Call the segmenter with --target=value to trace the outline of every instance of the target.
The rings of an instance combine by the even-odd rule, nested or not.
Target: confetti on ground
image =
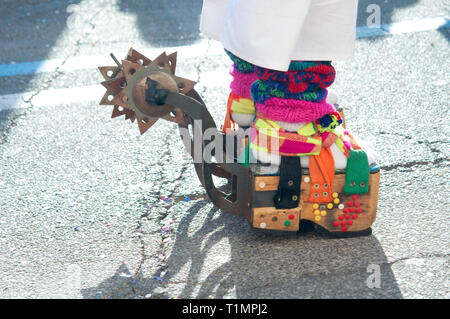
[[[133,276],[131,274],[122,273],[119,275],[120,277],[129,278]]]
[[[165,293],[165,289],[161,287],[158,287],[154,289],[153,292],[155,294],[161,294]]]
[[[164,279],[160,277],[155,276],[153,279],[154,280],[158,282],[162,282]]]
[[[167,272],[166,271],[162,271],[160,274],[161,279],[163,277],[164,277]]]
[[[150,293],[148,294],[146,294],[145,297],[147,299],[151,298],[152,294]]]
[[[108,227],[110,227],[112,225],[109,223],[105,225]]]
[[[145,208],[148,210],[150,210],[154,207],[150,205],[149,205]]]
[[[169,221],[170,224],[173,224],[174,222],[173,218],[172,220],[171,218]]]
[[[164,260],[166,257],[162,254],[161,253],[158,257],[159,259]]]
[[[170,229],[168,228],[170,227],[166,226],[162,229],[166,232]]]
[[[142,232],[142,228],[138,228],[137,231],[138,232]]]
[[[185,197],[184,200],[185,202],[189,202],[191,200],[189,196]]]
[[[78,231],[80,226],[76,226],[72,229],[75,231]]]

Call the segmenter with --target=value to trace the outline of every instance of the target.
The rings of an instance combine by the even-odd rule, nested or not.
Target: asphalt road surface
[[[352,61],[335,63],[338,73],[334,88],[345,111],[347,126],[372,142],[378,152],[382,169],[378,213],[372,236],[348,239],[329,239],[313,231],[294,233],[266,232],[251,228],[245,220],[221,212],[208,201],[178,138],[174,124],[160,121],[141,137],[135,124],[110,117],[111,107],[97,105],[104,91],[98,84],[102,79],[95,66],[111,65],[110,52],[122,57],[131,46],[154,57],[164,50],[178,52],[178,75],[197,81],[197,88],[218,124],[223,120],[230,77],[227,73],[230,62],[219,44],[204,37],[198,30],[201,1],[76,0],[72,1],[1,0],[0,10],[0,298],[366,298],[450,298],[449,267],[449,117],[450,52],[449,5],[448,0],[360,1],[356,58]],[[368,4],[377,4],[381,10],[381,29],[366,29]],[[379,287],[369,284],[373,274],[379,274]],[[170,202],[162,201],[162,196],[173,198]]]

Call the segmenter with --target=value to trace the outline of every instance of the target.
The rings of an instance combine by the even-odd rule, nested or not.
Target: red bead
[[[293,219],[295,218],[294,214],[291,214],[287,217],[292,220]]]
[[[353,214],[352,217],[353,219],[357,219],[357,215],[355,214]]]
[[[348,220],[347,223],[347,225],[352,225],[353,223],[353,221],[352,220]]]
[[[360,207],[360,203],[359,202],[355,202],[354,206],[356,207]]]
[[[345,214],[345,219],[350,219],[351,217],[348,213],[346,216]]]
[[[357,208],[356,211],[357,213],[361,213],[362,212],[362,208]]]
[[[337,227],[341,224],[337,221],[336,221],[332,224],[336,227]]]
[[[353,207],[352,207],[348,210],[352,213],[353,213],[357,210]]]
[[[346,224],[345,220],[344,222],[343,220],[341,223],[341,226],[345,226]]]
[[[348,201],[347,206],[351,207],[352,205],[353,207],[353,201]]]
[[[349,229],[346,227],[342,227],[342,231],[345,232]]]
[[[344,219],[344,215],[340,215],[338,218],[339,220],[343,220]]]
[[[358,195],[354,194],[356,195],[352,195],[352,199],[355,200],[359,199],[358,198]]]

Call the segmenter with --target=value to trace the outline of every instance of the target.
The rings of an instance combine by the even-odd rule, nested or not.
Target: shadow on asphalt
[[[199,24],[201,11],[203,0],[170,0],[148,0],[144,1],[140,0],[117,0],[120,8],[124,12],[135,14],[137,18],[137,22],[142,38],[153,46],[169,47],[192,44],[200,37]]]
[[[173,247],[164,267],[157,270],[151,278],[144,277],[139,273],[135,279],[123,277],[129,272],[126,266],[121,265],[113,276],[96,287],[82,290],[83,298],[98,298],[98,291],[102,291],[102,298],[133,298],[137,295],[143,296],[158,287],[164,289],[161,294],[153,295],[153,299],[174,297],[171,293],[175,281],[179,298],[213,298],[218,299],[231,297],[242,298],[360,298],[403,298],[382,247],[375,236],[347,239],[326,239],[310,229],[295,233],[263,231],[251,228],[245,220],[222,212],[215,207],[211,207],[202,226],[193,233],[191,224],[198,211],[211,204],[208,200],[203,200],[195,203],[183,216],[175,232],[176,238]],[[227,238],[231,251],[224,253],[230,258],[219,266],[206,260],[213,254],[219,254],[216,244]],[[369,276],[367,266],[372,263],[380,266],[381,288],[369,288],[366,283]],[[154,280],[164,268],[167,272],[162,283]],[[206,278],[200,274],[213,270]],[[182,282],[177,274],[181,274]]]
[[[448,42],[450,42],[450,29],[448,28],[443,29],[439,30],[439,31],[444,37],[447,41]]]
[[[399,10],[406,9],[411,6],[417,3],[419,0],[397,0],[393,1],[383,0],[359,0],[358,7],[358,11],[357,26],[366,26],[368,17],[370,16],[372,11],[367,12],[369,5],[378,5],[381,10],[381,24],[388,24],[392,22],[392,17],[395,10]],[[447,41],[450,42],[450,32],[448,28],[438,30]],[[375,37],[371,38],[362,38],[358,40],[365,41],[377,41],[382,39],[385,37]]]

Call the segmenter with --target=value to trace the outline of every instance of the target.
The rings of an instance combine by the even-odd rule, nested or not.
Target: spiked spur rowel
[[[155,59],[153,61],[132,48],[128,52],[124,60],[120,62],[111,54],[112,57],[116,63],[116,66],[103,66],[98,68],[105,81],[101,83],[106,89],[106,91],[100,102],[100,105],[113,105],[112,118],[119,117],[124,115],[126,120],[137,121],[138,126],[141,134],[145,133],[155,122],[160,118],[180,124],[185,120],[181,110],[170,105],[165,105],[161,98],[157,103],[151,103],[153,100],[148,97],[146,93],[149,88],[156,90],[159,96],[164,92],[172,92],[186,94],[192,90],[195,84],[193,81],[176,76],[175,74],[177,59],[177,52],[168,55],[164,52]]]

